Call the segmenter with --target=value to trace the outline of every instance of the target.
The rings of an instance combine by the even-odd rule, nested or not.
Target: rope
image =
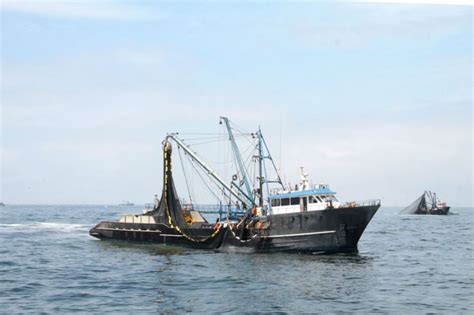
[[[242,240],[241,238],[236,235],[230,226],[231,225],[228,225],[228,229],[230,230],[232,234],[235,239],[239,240],[239,242],[244,243],[246,243],[251,241],[257,237],[258,235],[259,234],[254,234],[251,238],[246,240]]]
[[[182,168],[185,179],[187,189],[189,198],[190,199],[190,203],[193,204],[193,202],[190,189],[189,186],[188,179],[184,165],[182,158],[181,151],[180,147],[178,145],[178,151]]]
[[[219,200],[219,198],[209,186],[207,182],[204,179],[201,174],[196,168],[196,167],[192,162],[191,165],[195,171],[201,179],[204,184],[217,200]],[[189,159],[191,159],[190,156]]]

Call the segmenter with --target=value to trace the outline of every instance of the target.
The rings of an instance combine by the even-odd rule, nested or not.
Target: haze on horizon
[[[453,206],[473,206],[473,95],[472,6],[365,2],[243,3],[165,3],[118,1],[82,1],[76,2],[10,1],[1,2],[1,179],[0,200],[8,204],[60,203],[116,204],[126,199],[138,203],[151,202],[154,194],[160,194],[162,182],[162,159],[161,142],[168,132],[213,132],[218,130],[219,116],[226,116],[247,131],[254,131],[261,125],[274,156],[288,181],[298,182],[300,166],[304,166],[314,182],[327,182],[344,201],[380,198],[383,205],[406,206],[425,190],[432,190]]]

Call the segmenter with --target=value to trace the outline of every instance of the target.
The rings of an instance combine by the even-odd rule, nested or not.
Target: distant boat
[[[134,203],[132,203],[128,201],[124,201],[120,204],[118,205],[123,206],[134,206]]]
[[[441,201],[437,198],[436,193],[429,191],[425,191],[423,194],[408,206],[401,211],[401,213],[412,214],[422,214],[443,215],[447,215],[449,211],[450,207],[446,203]]]

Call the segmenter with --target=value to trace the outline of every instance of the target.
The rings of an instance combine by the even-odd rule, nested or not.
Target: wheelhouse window
[[[271,201],[271,205],[275,207],[276,206],[280,206],[281,203],[281,199],[272,199]]]
[[[323,202],[323,200],[318,196],[315,197],[320,201],[318,202]]]
[[[291,203],[290,202],[289,198],[282,198],[281,201],[281,206],[287,206]]]
[[[291,205],[299,205],[300,203],[300,198],[298,197],[294,198],[291,198]]]
[[[314,196],[309,196],[309,203],[317,203],[318,201],[316,197]]]

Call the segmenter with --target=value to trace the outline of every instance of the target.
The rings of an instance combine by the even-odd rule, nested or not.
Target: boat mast
[[[270,180],[272,181],[267,180],[265,181],[267,184],[268,187],[268,183],[276,183],[281,185],[282,189],[284,189],[285,188],[281,179],[281,177],[275,164],[267,145],[262,133],[261,134],[261,131],[259,132],[261,140],[265,148],[265,149],[267,156],[262,156],[262,160],[263,159],[265,158],[270,160],[277,177],[275,180]],[[266,170],[265,167],[264,170]]]
[[[263,158],[262,143],[262,139],[260,125],[257,133],[258,137],[258,152],[259,172],[259,178],[258,176],[259,184],[259,192],[258,190],[259,196],[259,206],[263,208],[263,184],[265,179],[263,176],[263,171],[262,173],[263,167]]]
[[[259,153],[254,157],[258,159],[259,165],[259,187],[260,193],[259,206],[263,206],[264,201],[263,194],[263,185],[265,184],[268,206],[271,210],[271,204],[269,200],[270,193],[269,184],[272,183],[280,184],[284,190],[284,186],[282,182],[277,168],[272,157],[264,138],[262,133],[260,127],[256,134],[258,138],[258,144],[257,148]],[[269,180],[268,178],[267,169],[265,165],[265,159],[270,160],[277,177],[275,180]]]
[[[254,199],[253,191],[250,182],[249,178],[247,174],[247,171],[242,160],[242,156],[241,155],[231,128],[230,125],[229,119],[226,117],[220,117],[220,123],[224,122],[226,126],[226,127],[232,147],[234,155],[238,165],[239,170],[242,175],[242,180],[245,186],[247,192],[247,196],[248,196],[253,199]]]
[[[219,183],[225,189],[242,203],[247,206],[247,209],[251,209],[253,205],[253,199],[247,195],[243,192],[237,187],[237,191],[230,186],[225,183],[223,179],[218,176],[215,171],[210,168],[196,153],[190,150],[189,146],[185,144],[182,140],[177,137],[177,134],[173,133],[167,135],[166,140],[171,139],[181,148],[188,154],[192,157],[192,159],[206,171],[207,175]]]

